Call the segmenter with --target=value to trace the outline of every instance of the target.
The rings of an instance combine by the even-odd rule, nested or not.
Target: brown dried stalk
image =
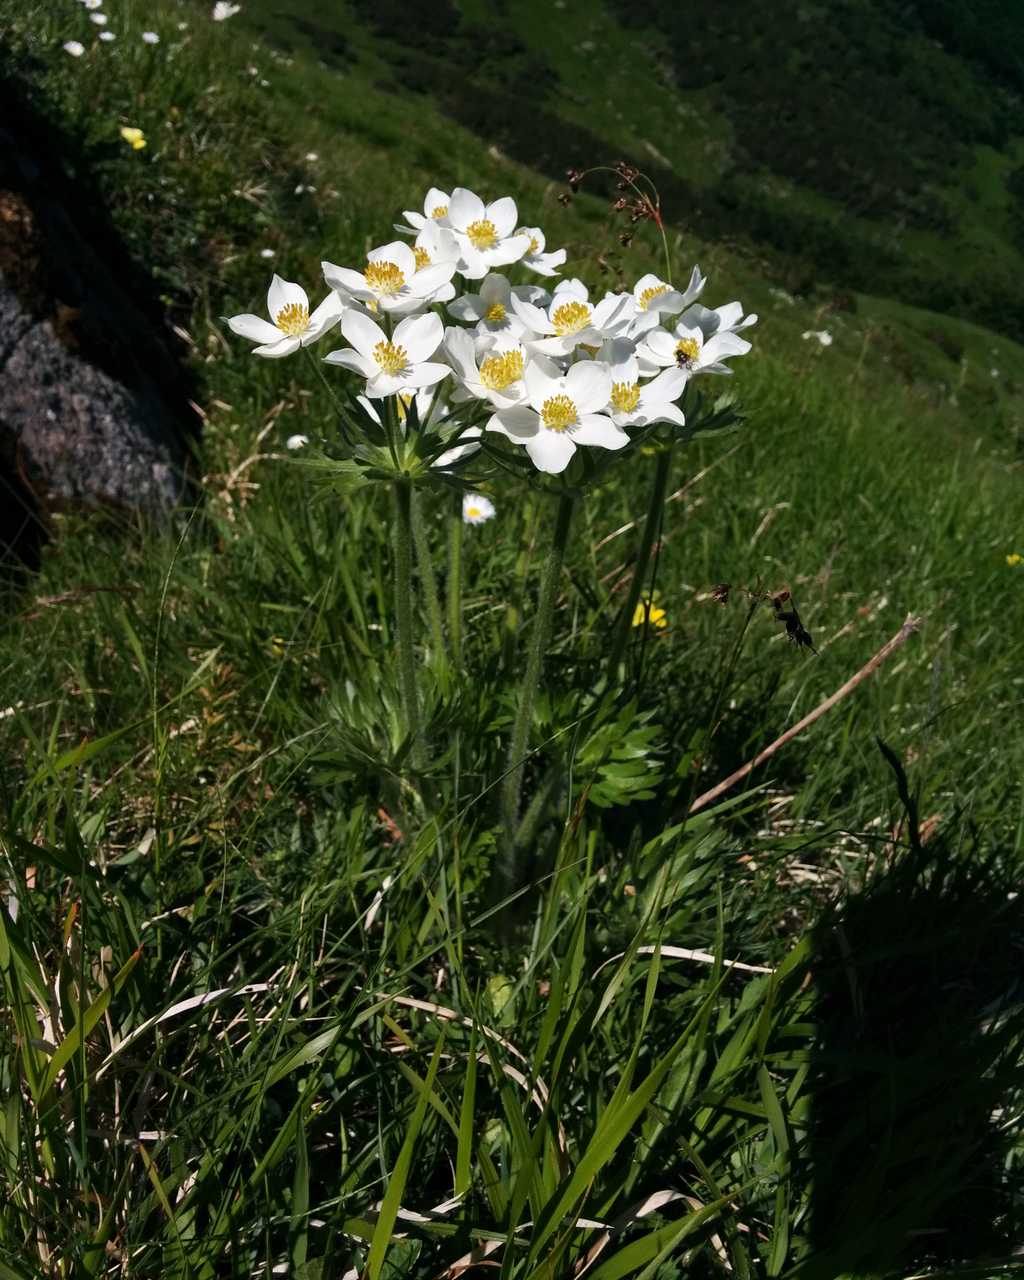
[[[746,764],[715,786],[695,799],[688,812],[692,814],[704,808],[743,779],[784,745],[798,735],[843,699],[888,659],[911,635],[919,630],[922,619],[908,614],[900,630],[850,679],[806,716],[793,726]]]

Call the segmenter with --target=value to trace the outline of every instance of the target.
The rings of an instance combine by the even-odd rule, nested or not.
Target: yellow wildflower
[[[124,126],[120,130],[120,136],[131,146],[133,150],[139,150],[143,149],[148,145],[142,130],[140,128]]]
[[[1024,563],[1024,557],[1019,553],[1011,553],[1006,555],[1006,562],[1009,567],[1014,568]]]
[[[636,607],[632,621],[634,627],[642,626],[646,623],[660,630],[665,629],[668,624],[667,614],[665,610],[648,600],[642,600]]]

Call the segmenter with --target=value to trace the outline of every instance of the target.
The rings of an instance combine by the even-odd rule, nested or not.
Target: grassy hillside
[[[203,5],[109,3],[108,43],[79,4],[0,3],[1,71],[30,123],[95,201],[127,256],[151,274],[195,386],[204,426],[195,466],[202,501],[161,530],[76,512],[50,517],[40,573],[8,583],[0,653],[0,980],[0,1271],[6,1276],[441,1276],[473,1260],[514,1276],[1010,1276],[1021,1225],[1021,906],[1021,486],[1024,349],[1014,339],[1016,30],[942,6],[806,6],[727,17],[649,6],[335,5],[255,0],[221,25]],[[415,613],[424,751],[418,761],[405,731],[391,498],[382,484],[352,491],[285,448],[296,432],[336,443],[334,406],[310,362],[256,360],[220,317],[262,310],[272,270],[320,295],[320,259],[357,265],[433,184],[512,196],[591,288],[619,287],[664,264],[649,222],[624,249],[601,177],[564,205],[563,169],[627,155],[657,176],[676,280],[700,261],[713,305],[738,297],[761,316],[731,384],[746,417],[739,431],[675,448],[650,592],[669,625],[631,630],[626,660],[608,672],[609,638],[634,565],[659,454],[639,450],[579,499],[525,765],[531,836],[509,874],[498,802],[554,519],[551,494],[497,472],[483,479],[496,519],[462,531],[462,662],[446,661],[421,599]],[[688,817],[691,803],[842,687],[911,615],[921,626],[879,671],[716,803]],[[454,497],[425,491],[419,587],[453,580]],[[750,598],[788,586],[818,652],[790,644],[771,608]],[[857,113],[895,93],[893,133],[882,136]],[[944,152],[933,121],[944,109],[957,143]],[[860,150],[830,142],[845,120]],[[143,129],[146,148],[125,145],[122,126]]]

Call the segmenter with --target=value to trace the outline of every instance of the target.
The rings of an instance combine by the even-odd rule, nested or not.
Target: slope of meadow
[[[849,185],[881,148],[825,181],[796,131],[812,110],[800,95],[772,147],[715,68],[737,30],[693,14],[707,58],[688,72],[668,8],[529,4],[335,5],[255,0],[223,24],[195,5],[110,3],[106,44],[80,4],[0,1],[1,71],[60,138],[64,164],[87,180],[130,258],[150,271],[200,394],[199,503],[162,530],[71,512],[50,518],[40,572],[11,579],[0,646],[1,880],[0,1275],[442,1276],[460,1259],[499,1264],[505,1277],[1010,1275],[1021,1224],[1019,884],[1024,849],[1020,501],[1024,364],[1019,315],[1012,45],[962,25],[963,57],[934,48],[953,7],[912,5],[888,21],[869,0],[848,7],[864,65],[915,64],[918,90],[958,121],[956,154],[940,155],[931,121],[901,113],[900,154],[929,162],[918,182],[877,171],[896,207]],[[566,205],[561,168],[612,163],[625,155],[657,176],[676,278],[700,261],[713,305],[737,297],[761,316],[731,384],[746,417],[739,431],[676,449],[652,588],[669,626],[636,631],[612,693],[595,703],[656,460],[641,454],[581,499],[542,677],[526,780],[533,839],[511,878],[499,855],[496,806],[551,515],[536,487],[491,478],[496,519],[464,533],[464,651],[458,672],[420,646],[426,759],[413,764],[402,726],[388,495],[334,488],[284,446],[290,435],[333,436],[333,408],[310,362],[255,360],[219,317],[262,310],[271,269],[319,294],[320,259],[358,264],[431,185],[510,195],[593,289],[664,269],[650,224],[624,249],[600,174]],[[690,803],[842,686],[911,615],[921,626],[879,672],[722,800],[686,821]],[[790,588],[818,653],[788,643],[771,611],[745,595]],[[453,522],[445,501],[424,509],[425,540],[443,583]],[[808,96],[842,76],[793,57],[781,74]],[[757,45],[768,61],[795,20],[786,9]],[[142,128],[147,147],[126,146],[120,127]],[[813,33],[826,7],[803,5]]]

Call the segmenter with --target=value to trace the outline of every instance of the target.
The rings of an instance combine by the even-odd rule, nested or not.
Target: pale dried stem
[[[692,814],[704,808],[746,777],[787,743],[816,721],[850,693],[886,661],[913,634],[919,630],[922,619],[908,614],[900,630],[851,678],[807,715],[784,733],[750,761],[718,784],[695,799],[688,812]]]

